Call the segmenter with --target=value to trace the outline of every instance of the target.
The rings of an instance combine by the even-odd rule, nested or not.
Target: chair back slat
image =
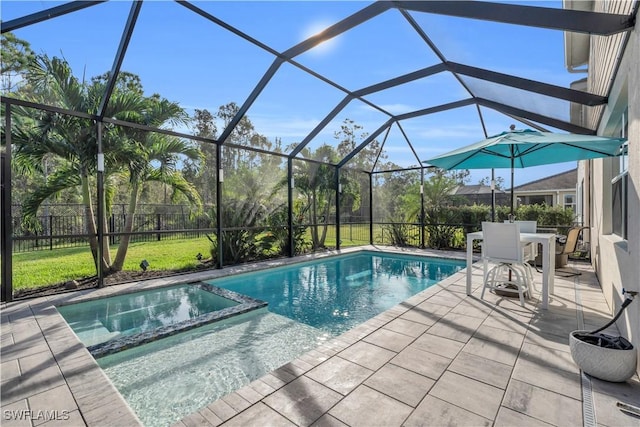
[[[562,252],[561,253],[562,255],[567,254],[571,254],[576,251],[579,236],[583,229],[588,227],[572,227],[567,234],[567,239]]]
[[[522,249],[520,239],[520,225],[517,223],[502,223],[482,222],[483,236],[483,251],[485,257],[506,262],[522,262]]]
[[[537,221],[533,220],[518,220],[512,222],[519,224],[521,233],[536,233],[537,231]],[[510,221],[505,219],[504,223],[509,223]]]

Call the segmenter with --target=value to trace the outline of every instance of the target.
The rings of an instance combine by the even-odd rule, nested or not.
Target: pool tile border
[[[180,322],[137,334],[125,336],[94,345],[87,346],[88,351],[96,358],[103,357],[109,355],[164,338],[202,326],[227,319],[256,310],[267,307],[268,303],[254,298],[202,282],[195,282],[193,285],[213,294],[239,303],[239,305],[222,309]]]

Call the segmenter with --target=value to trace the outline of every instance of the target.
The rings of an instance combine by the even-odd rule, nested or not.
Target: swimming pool
[[[263,308],[255,311],[100,358],[96,361],[146,427],[169,426],[223,396],[276,369],[299,356],[319,346],[331,337],[317,329],[269,312]]]
[[[279,268],[264,272],[245,274],[220,280],[214,280],[207,282],[215,285],[268,303],[269,311],[309,325],[336,336],[388,309],[456,272],[465,266],[464,261],[438,258],[415,257],[371,252],[360,253],[303,264],[292,267]]]
[[[268,302],[268,309],[261,309],[98,359],[98,363],[146,426],[166,426],[260,377],[326,341],[380,313],[463,268],[465,261],[398,255],[375,252],[358,252],[353,254],[333,257],[214,280],[210,284]]]
[[[169,336],[210,323],[266,306],[266,302],[261,301],[207,284],[199,282],[118,295],[62,306],[57,308],[72,329],[94,357],[99,357]]]

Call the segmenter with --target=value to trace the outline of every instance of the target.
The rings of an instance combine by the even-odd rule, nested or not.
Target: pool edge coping
[[[100,367],[97,362],[57,310],[56,306],[137,291],[164,287],[191,281],[211,280],[217,278],[320,259],[328,257],[366,251],[411,255],[426,257],[465,259],[465,254],[459,252],[367,245],[367,246],[348,248],[281,259],[229,267],[223,270],[212,270],[162,278],[155,278],[111,286],[18,301],[0,305],[0,313],[9,317],[23,310],[29,310],[40,327],[40,331],[46,340],[55,363],[60,370],[82,417],[87,425],[129,425],[133,422],[142,425],[136,414]],[[329,343],[337,343],[370,323],[376,321],[403,304],[429,291],[433,292],[446,282],[466,271],[463,269],[456,273],[346,332],[332,339]],[[280,370],[293,362],[291,361],[267,375]],[[348,340],[355,342],[360,338],[354,337]],[[86,376],[93,377],[89,381]],[[451,282],[459,280],[461,276]],[[322,344],[320,348],[329,344]]]
[[[221,425],[245,410],[238,407],[239,401],[247,401],[253,407],[256,394],[261,395],[258,402],[273,394],[349,347],[361,341],[365,338],[442,291],[448,291],[449,286],[466,282],[466,265],[465,267],[440,281],[347,331],[310,350],[246,385],[212,402],[206,406],[184,417],[172,425],[177,426],[192,425],[192,421],[188,423],[182,421],[193,417],[200,418],[203,412],[208,411],[221,420]],[[265,383],[272,388],[267,394],[259,391]],[[227,417],[223,419],[222,415],[226,413]],[[273,385],[279,383],[278,387]]]

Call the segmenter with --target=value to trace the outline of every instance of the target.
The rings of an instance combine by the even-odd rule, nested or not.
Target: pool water
[[[202,327],[167,338],[97,359],[98,363],[146,427],[158,427],[169,426],[223,396],[246,385],[256,379],[320,345],[329,337],[322,331],[269,312],[265,308]]]
[[[367,252],[359,253],[293,266],[209,281],[217,286],[267,302],[270,311],[322,330],[336,336],[373,317],[458,271],[465,266],[464,261],[435,258],[413,257]]]
[[[260,309],[97,359],[98,363],[146,426],[168,426],[223,396],[245,385],[330,339],[382,312],[463,268],[465,261],[363,252],[213,280],[209,284],[268,302],[268,309]]]
[[[85,346],[93,346],[119,337],[137,334],[197,318],[205,314],[236,306],[240,303],[217,295],[198,285],[186,284],[176,286],[126,294],[58,307],[58,310]]]

